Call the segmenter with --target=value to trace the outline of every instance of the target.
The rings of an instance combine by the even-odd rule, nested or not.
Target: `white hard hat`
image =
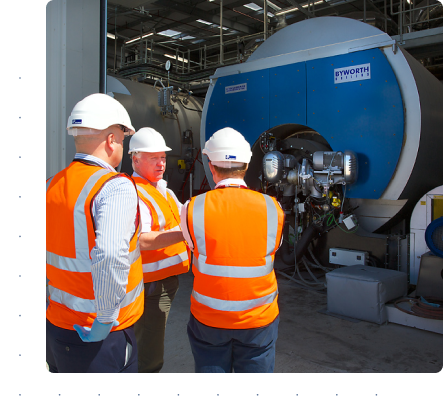
[[[68,133],[73,133],[72,128],[90,128],[99,130],[103,130],[112,125],[122,125],[128,128],[131,135],[135,133],[135,130],[131,123],[131,121],[128,113],[122,104],[111,96],[101,93],[95,93],[97,94],[92,94],[79,101],[74,107],[68,119],[67,125]]]
[[[158,152],[171,151],[171,148],[167,147],[164,139],[162,135],[158,132],[152,128],[145,127],[138,130],[131,138],[129,144],[129,149],[128,153],[139,152]]]
[[[252,155],[250,145],[239,132],[229,127],[221,129],[214,133],[205,144],[205,148],[203,149],[202,153],[208,156],[213,165],[227,167],[238,166],[229,164],[234,162],[241,163],[249,163]]]

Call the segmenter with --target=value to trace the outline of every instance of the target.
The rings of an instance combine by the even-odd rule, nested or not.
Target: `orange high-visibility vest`
[[[161,280],[174,275],[178,275],[189,271],[189,260],[187,246],[184,241],[182,241],[161,249],[155,250],[141,250],[143,269],[143,275],[144,283]],[[135,180],[139,197],[150,209],[152,217],[151,231],[180,230],[180,218],[177,205],[171,195],[167,191],[167,199],[153,186],[147,180],[137,177],[133,179]]]
[[[192,198],[188,206],[188,227],[194,246],[194,259],[193,263],[194,283],[191,299],[191,312],[198,321],[211,327],[231,329],[247,329],[265,326],[273,322],[279,313],[277,302],[278,292],[277,283],[273,267],[274,256],[280,244],[284,222],[284,213],[274,198],[251,190],[237,187],[225,187],[216,189]]]
[[[116,177],[123,176],[133,180],[124,174],[112,172],[92,163],[74,161],[66,168],[47,181],[46,204],[46,234],[47,242],[46,260],[47,280],[49,280],[49,304],[46,315],[47,319],[56,326],[74,331],[73,324],[90,327],[97,316],[94,302],[95,298],[91,270],[92,261],[90,254],[95,245],[95,228],[92,212],[94,198],[106,182]],[[139,211],[137,211],[135,232],[130,241],[129,252],[130,267],[125,296],[120,304],[118,319],[119,325],[112,328],[112,331],[127,328],[136,322],[143,313],[144,305],[142,266],[138,238],[140,230],[139,219]]]

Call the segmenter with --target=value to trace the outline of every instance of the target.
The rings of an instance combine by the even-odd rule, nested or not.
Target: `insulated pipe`
[[[283,240],[281,248],[281,257],[283,262],[288,265],[294,265],[295,261],[295,258],[297,258],[297,265],[301,261],[307,250],[311,241],[315,238],[320,234],[321,228],[315,224],[311,223],[302,234],[301,238],[295,246],[295,257],[294,252],[290,247],[288,240],[289,232],[289,224],[287,221],[284,226],[283,233]]]
[[[107,77],[107,0],[100,0],[100,48],[99,87],[99,92],[106,94],[107,92],[107,85],[106,81]]]
[[[283,239],[280,251],[283,262],[288,265],[293,265],[295,260],[294,254],[290,247],[288,240],[289,234],[289,223],[287,222],[286,221],[283,230]]]

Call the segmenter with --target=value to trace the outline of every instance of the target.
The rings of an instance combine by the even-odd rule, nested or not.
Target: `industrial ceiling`
[[[194,91],[194,94],[204,96],[209,78],[219,66],[244,62],[253,51],[267,38],[280,29],[305,19],[326,16],[338,16],[351,18],[366,22],[386,32],[428,68],[434,75],[443,81],[443,6],[439,0],[313,0],[306,1],[284,0],[265,1],[261,0],[155,0],[148,1],[131,0],[107,1],[107,61],[108,73],[152,84],[158,78],[166,78],[165,62],[170,59],[172,66],[169,72],[169,79],[174,84]]]

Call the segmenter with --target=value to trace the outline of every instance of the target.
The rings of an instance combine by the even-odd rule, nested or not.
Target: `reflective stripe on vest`
[[[238,278],[251,278],[264,276],[273,271],[273,259],[271,255],[274,250],[278,231],[278,215],[277,210],[270,196],[266,195],[262,195],[265,199],[267,211],[267,243],[265,260],[266,264],[262,266],[249,267],[223,266],[206,264],[207,256],[206,249],[204,217],[205,219],[205,204],[206,194],[196,196],[194,204],[194,213],[198,213],[198,216],[193,216],[193,221],[194,233],[196,240],[196,244],[198,248],[199,255],[195,262],[195,266],[201,273],[214,276],[222,276]]]
[[[166,247],[155,250],[146,250],[142,251],[142,263],[143,275],[145,283],[160,280],[174,275],[178,275],[187,272],[189,268],[189,260],[185,243],[179,242]],[[148,206],[151,212],[152,219],[151,230],[160,232],[167,231],[182,231],[179,224],[180,220],[177,204],[170,193],[166,190],[166,197],[147,181],[145,179],[135,178],[139,199]]]
[[[152,263],[147,263],[142,265],[143,273],[156,272],[156,271],[180,264],[188,260],[188,255],[187,250],[183,252],[178,254]]]
[[[77,272],[91,272],[91,259],[82,259],[65,257],[46,251],[46,263],[60,269],[68,271]],[[139,241],[137,241],[137,248],[133,251],[129,253],[129,264],[131,265],[137,261],[141,254],[140,253]]]
[[[206,264],[207,257],[200,254],[198,258],[194,263],[195,267],[203,274],[215,276],[225,277],[240,278],[251,278],[263,276],[267,275],[273,271],[273,258],[269,255],[265,257],[266,264],[262,266],[250,267],[226,266],[228,265],[221,266],[217,265]]]
[[[153,197],[142,188],[141,186],[137,185],[137,189],[143,196],[145,198],[153,205],[154,209],[156,212],[158,217],[159,227],[159,231],[164,231],[164,228],[166,224],[166,220],[162,211]]]
[[[254,299],[250,300],[238,301],[227,301],[213,298],[200,294],[193,289],[192,295],[198,302],[215,310],[224,311],[233,311],[237,312],[242,311],[253,309],[260,306],[272,303],[275,299],[278,294],[278,290],[275,291],[268,295]]]
[[[56,288],[50,286],[48,287],[51,300],[58,303],[62,304],[72,310],[81,312],[86,313],[96,313],[95,302],[94,300],[83,299],[75,296]],[[144,288],[144,284],[142,280],[136,287],[136,288],[126,294],[124,298],[120,303],[120,308],[124,308],[134,302],[143,290]]]
[[[92,189],[102,176],[109,173],[109,170],[101,169],[92,175],[85,184],[74,206],[74,235],[75,242],[76,258],[63,257],[47,251],[46,254],[47,263],[61,269],[76,272],[91,272],[91,261],[89,255],[88,239],[84,237],[87,235],[87,222],[84,209],[84,202]],[[140,250],[137,242],[137,249],[130,253],[129,260],[130,264],[134,263],[140,255]],[[50,182],[46,182],[48,187]]]
[[[217,189],[192,198],[188,206],[188,229],[194,244],[194,260],[193,264],[194,284],[191,299],[191,312],[201,323],[215,328],[238,329],[246,329],[262,327],[271,323],[278,315],[278,288],[273,266],[275,252],[278,248],[282,233],[284,221],[284,213],[274,198],[253,191],[227,187],[220,190]]]
[[[195,239],[196,239],[195,244],[198,248],[199,254],[205,257],[207,256],[206,250],[205,231],[205,206],[206,192],[205,194],[199,195],[195,197],[193,212],[200,214],[197,216],[193,216],[193,223]]]
[[[109,173],[109,170],[105,169],[101,169],[92,175],[85,184],[75,204],[74,211],[74,219],[75,241],[76,259],[86,259],[90,260],[89,255],[89,250],[88,239],[84,237],[87,236],[87,223],[84,208],[85,200],[99,179],[104,175]]]
[[[47,319],[53,324],[59,327],[72,330],[74,324],[91,327],[96,315],[92,274],[92,261],[90,253],[95,244],[94,220],[92,213],[93,202],[96,195],[109,180],[119,177],[128,177],[96,166],[75,161],[53,178],[47,181],[47,236],[47,250],[46,254],[49,303],[47,310]],[[112,331],[126,328],[134,324],[143,312],[144,288],[140,249],[138,238],[140,230],[138,208],[135,220],[135,231],[129,242],[129,249],[126,253],[130,267],[126,276],[126,292],[115,299],[115,306],[119,306],[118,324]],[[59,228],[62,223],[66,228]],[[56,216],[57,208],[60,210]]]

